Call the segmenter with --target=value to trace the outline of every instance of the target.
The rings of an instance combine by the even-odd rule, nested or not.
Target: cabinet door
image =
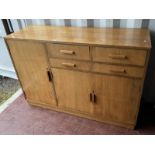
[[[101,116],[111,121],[129,124],[134,124],[136,123],[136,119],[139,107],[139,102],[141,91],[141,83],[142,83],[140,79],[124,78],[126,77],[117,76],[97,75],[97,74],[93,76],[94,84],[94,92],[96,96],[96,104],[101,108],[96,108],[96,110],[95,114],[99,116]]]
[[[139,106],[139,101],[141,86],[141,80],[129,78],[118,76],[103,75],[88,73],[59,69],[52,69],[54,81],[56,92],[58,99],[58,103],[59,107],[74,110],[94,117],[95,118],[105,121],[122,123],[127,124],[131,124],[131,125],[135,124],[138,110]],[[94,93],[95,97],[94,103],[90,98],[90,93]]]
[[[56,93],[58,101],[58,105],[59,107],[77,111],[84,113],[89,114],[93,113],[93,105],[90,101],[90,94],[92,90],[92,78],[89,73],[84,73],[76,71],[60,69],[56,69],[52,68],[53,77]]]
[[[20,80],[26,95],[27,100],[36,103],[51,105],[56,105],[56,103],[53,89],[52,85],[49,81],[47,74],[48,62],[47,63],[46,52],[44,46],[42,43],[33,42],[27,41],[7,40],[11,55]]]

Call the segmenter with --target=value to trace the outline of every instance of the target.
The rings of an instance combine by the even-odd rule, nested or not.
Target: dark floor
[[[155,130],[154,132],[155,128],[155,103],[152,103],[142,102],[140,107],[137,123],[137,125],[136,129],[145,129],[146,133],[147,132],[147,129],[150,133],[152,129],[152,131],[155,135]]]
[[[19,98],[4,111],[0,114],[0,134],[53,134],[61,135],[59,134],[80,135],[104,135],[106,134],[111,135],[115,134],[120,135],[128,135],[132,134],[136,135],[141,134],[155,134],[155,123],[151,122],[153,119],[149,120],[150,113],[146,112],[147,113],[141,112],[146,115],[140,117],[139,126],[136,130],[132,130],[114,126],[82,118],[63,113],[53,111],[40,108],[31,106],[25,100],[23,95],[22,94]],[[150,116],[155,118],[153,115]],[[148,118],[148,119],[144,119],[144,118]],[[147,121],[147,123],[144,122]]]
[[[10,95],[11,97],[20,87],[18,80],[13,79],[5,77],[0,76],[0,105],[5,102],[9,97],[10,99]]]

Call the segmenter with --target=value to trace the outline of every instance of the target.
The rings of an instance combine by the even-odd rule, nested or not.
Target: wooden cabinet
[[[44,26],[30,26],[21,31],[11,34],[5,38],[20,81],[27,100],[30,104],[52,109],[62,112],[65,112],[79,116],[99,121],[113,124],[133,129],[136,124],[140,103],[142,90],[148,62],[151,45],[149,31],[145,29],[129,29],[95,28],[56,27]]]

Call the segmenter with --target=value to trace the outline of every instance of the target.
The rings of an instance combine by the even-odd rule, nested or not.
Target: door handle
[[[90,92],[90,102],[95,103],[96,103],[97,97],[95,93],[94,94],[94,90],[91,94]]]
[[[95,103],[96,103],[96,95],[93,90],[92,97],[92,102]]]
[[[53,81],[52,80],[52,78],[51,74],[49,70],[47,70],[47,74],[49,82]]]
[[[90,102],[92,102],[92,93],[90,93]]]

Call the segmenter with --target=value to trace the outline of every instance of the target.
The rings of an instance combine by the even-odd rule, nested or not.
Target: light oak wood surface
[[[56,93],[58,100],[60,108],[61,107],[67,108],[72,110],[76,110],[95,117],[99,117],[109,120],[120,122],[124,122],[135,125],[136,112],[135,107],[137,106],[137,102],[139,98],[136,94],[138,94],[141,87],[141,80],[137,80],[120,77],[101,75],[71,71],[66,70],[52,69],[52,71],[54,78],[55,87],[57,94]],[[90,99],[90,95],[93,91],[96,95],[96,101],[94,104]]]
[[[124,64],[133,65],[144,66],[146,61],[146,57],[147,51],[145,50],[126,49],[114,48],[98,47],[93,47],[92,54],[93,61],[98,62],[103,62],[117,64]]]
[[[71,45],[67,45],[55,44],[47,43],[46,46],[47,44],[47,48],[49,55],[49,57],[63,58],[74,59],[86,60],[90,60],[89,47],[90,46],[83,46]]]
[[[86,62],[71,60],[64,59],[60,59],[50,58],[50,63],[52,68],[70,69],[72,70],[79,71],[77,70],[84,71],[105,74],[115,75],[119,75],[129,77],[139,78],[143,78],[144,74],[144,68],[142,67],[135,67],[127,66],[117,65],[113,65],[97,63]]]
[[[50,61],[51,67],[58,68],[70,69],[77,70],[87,71],[91,71],[92,65],[90,62],[76,61],[75,60],[61,59],[50,58]]]
[[[13,61],[24,91],[27,100],[31,105],[35,105],[59,111],[77,115],[78,116],[113,124],[128,128],[134,128],[136,124],[145,77],[150,53],[151,44],[149,31],[146,29],[125,29],[103,28],[87,28],[65,27],[39,26],[30,26],[20,31],[7,36],[5,39],[7,44]]]
[[[83,44],[107,46],[116,46],[133,48],[142,48],[147,49],[151,47],[150,36],[149,30],[145,29],[135,29],[105,28],[91,28],[73,27],[53,26],[41,26],[37,25],[39,26],[30,26],[20,31],[14,33],[5,37],[8,39],[15,39],[34,40],[47,42],[62,43],[68,43]]]
[[[124,66],[118,65],[114,65],[104,64],[94,63],[92,66],[92,72],[103,73],[115,75],[127,76],[128,77],[143,78],[144,74],[144,69],[142,66],[141,68],[139,67],[140,68],[136,67]]]
[[[49,66],[48,65],[46,57],[45,49],[43,44],[34,42],[29,42],[12,40],[8,40],[7,43],[8,43],[15,66],[18,72],[19,77],[23,87],[23,89],[26,95],[26,98],[35,101],[39,102],[43,102],[44,104],[55,105],[56,105],[56,101],[54,95],[53,88],[51,84],[48,79],[47,70]]]

